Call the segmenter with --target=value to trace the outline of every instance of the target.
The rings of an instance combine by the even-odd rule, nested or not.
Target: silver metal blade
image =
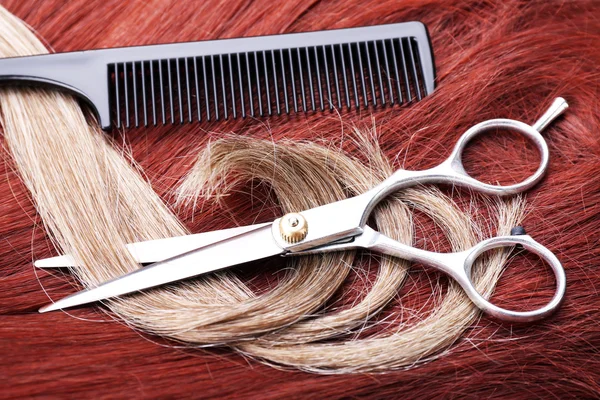
[[[182,236],[132,243],[127,245],[127,248],[138,263],[152,263],[162,261],[193,250],[245,233],[270,224],[266,223],[246,226]],[[37,260],[34,263],[35,267],[42,268],[76,267],[77,264],[71,255],[64,255]]]
[[[271,224],[267,224],[256,229],[209,245],[197,250],[157,263],[102,284],[95,288],[81,291],[40,309],[41,313],[75,306],[106,299],[146,289],[192,277],[240,264],[284,253],[283,249],[276,243],[272,235]]]

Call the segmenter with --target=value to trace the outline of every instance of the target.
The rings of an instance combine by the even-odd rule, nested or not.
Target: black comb
[[[103,129],[110,129],[113,122],[119,127],[226,119],[250,116],[254,117],[302,111],[383,106],[407,103],[433,93],[435,74],[433,56],[426,27],[420,21],[394,24],[313,32],[218,40],[83,51],[26,57],[0,59],[0,80],[30,81],[46,83],[68,89],[89,101],[96,112]]]

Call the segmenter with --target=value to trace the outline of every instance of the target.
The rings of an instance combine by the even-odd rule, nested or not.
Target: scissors
[[[293,256],[356,249],[364,249],[427,265],[445,273],[457,281],[475,305],[490,316],[510,322],[528,322],[546,317],[558,308],[564,296],[566,284],[565,272],[560,262],[552,252],[521,230],[513,230],[510,235],[490,238],[465,251],[449,253],[437,253],[416,248],[391,239],[366,225],[368,217],[376,205],[392,192],[412,186],[426,184],[446,184],[462,186],[488,194],[501,196],[512,195],[529,189],[541,180],[548,166],[549,154],[548,146],[540,133],[569,107],[564,99],[558,97],[540,119],[532,125],[509,119],[492,119],[474,125],[461,136],[449,157],[436,167],[421,171],[399,170],[381,183],[361,195],[296,213],[290,213],[272,222],[197,234],[133,243],[127,248],[138,263],[150,263],[150,265],[86,290],[81,291],[41,308],[39,312],[48,312],[116,297],[256,260],[274,256]],[[548,263],[555,275],[556,287],[553,297],[546,305],[532,311],[513,311],[494,305],[478,293],[474,286],[471,275],[472,266],[480,255],[490,249],[520,246],[536,254]],[[540,164],[533,174],[521,182],[510,185],[494,185],[481,182],[468,175],[463,166],[462,157],[466,144],[477,135],[497,128],[514,130],[533,142],[540,153]],[[41,268],[76,266],[75,261],[69,254],[36,261],[35,266]]]

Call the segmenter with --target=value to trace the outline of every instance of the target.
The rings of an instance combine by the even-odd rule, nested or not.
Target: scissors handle
[[[368,228],[366,232],[369,243],[363,243],[359,246],[368,248],[371,250],[431,266],[446,273],[457,281],[476,306],[489,315],[501,320],[511,322],[528,322],[545,318],[556,310],[563,300],[566,288],[566,279],[565,272],[560,262],[552,252],[529,236],[525,235],[500,236],[483,241],[466,251],[454,253],[435,253],[407,246]],[[497,248],[511,248],[518,244],[537,255],[548,263],[555,275],[556,287],[553,298],[544,306],[535,310],[527,311],[513,311],[494,305],[482,296],[477,290],[472,280],[471,271],[476,259],[485,252]]]
[[[542,179],[547,169],[549,160],[549,150],[546,142],[540,132],[569,107],[565,99],[558,97],[539,120],[532,125],[510,119],[494,119],[485,121],[475,125],[465,132],[458,141],[449,157],[439,165],[430,169],[421,171],[399,170],[377,186],[365,194],[369,201],[361,220],[361,227],[365,224],[373,208],[385,197],[398,190],[417,184],[453,184],[473,189],[477,191],[492,195],[504,196],[516,194],[530,189]],[[463,154],[468,143],[475,137],[485,132],[496,129],[507,129],[518,132],[533,142],[536,146],[540,154],[540,162],[536,171],[531,175],[522,181],[511,185],[495,185],[482,182],[470,176],[466,171],[463,164]]]

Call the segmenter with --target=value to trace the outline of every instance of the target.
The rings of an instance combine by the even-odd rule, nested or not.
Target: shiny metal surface
[[[564,99],[558,98],[537,122],[532,126],[511,119],[493,119],[475,125],[462,135],[450,156],[438,166],[424,171],[399,170],[383,182],[362,195],[301,212],[309,228],[306,237],[297,243],[288,243],[282,237],[279,219],[233,237],[224,234],[225,239],[168,259],[101,285],[96,288],[75,294],[39,310],[44,312],[100,300],[191,277],[250,261],[276,255],[296,256],[308,254],[363,248],[431,266],[445,272],[458,282],[472,301],[483,311],[499,319],[516,322],[533,321],[548,316],[561,304],[566,288],[565,273],[558,259],[546,248],[527,235],[502,236],[486,240],[466,251],[455,253],[437,253],[421,250],[395,241],[366,226],[367,218],[377,203],[395,191],[412,186],[424,184],[448,184],[461,186],[492,195],[510,195],[527,190],[541,180],[547,168],[549,157],[548,146],[539,132],[565,111],[568,106]],[[510,247],[520,245],[526,249],[537,254],[551,266],[556,278],[556,292],[551,301],[543,307],[532,311],[521,312],[508,310],[495,306],[477,292],[471,280],[471,268],[476,259],[485,251],[500,247]],[[496,128],[510,129],[522,134],[532,141],[540,151],[540,163],[538,169],[529,177],[521,182],[506,186],[485,184],[468,175],[462,164],[462,155],[468,142],[478,135]],[[182,245],[185,249],[193,246],[189,241]],[[219,237],[220,232],[213,232],[213,238]],[[171,250],[165,250],[160,253],[161,257]],[[41,259],[40,265],[50,263]],[[170,243],[168,238],[164,243]]]
[[[449,157],[439,165],[427,170],[419,171],[399,170],[376,187],[361,195],[301,212],[311,228],[304,240],[294,244],[287,243],[280,238],[279,221],[273,224],[274,236],[281,246],[292,252],[302,251],[361,233],[372,210],[383,198],[398,190],[417,185],[428,184],[450,184],[468,188],[491,195],[505,196],[522,192],[532,187],[542,179],[547,169],[549,157],[548,147],[542,135],[531,126],[519,121],[507,119],[492,119],[478,124],[466,131],[460,138]],[[486,184],[473,178],[465,171],[462,161],[462,156],[466,146],[474,137],[491,130],[500,128],[514,130],[531,140],[540,152],[540,163],[537,170],[529,177],[521,182],[506,186]],[[534,124],[543,128],[568,108],[565,99],[557,98],[539,121]]]
[[[146,263],[152,263],[165,260],[203,247],[241,234],[272,224],[270,223],[253,225],[187,235],[133,243],[127,245],[127,248],[136,261],[141,264]],[[76,267],[77,264],[71,255],[64,255],[38,260],[34,262],[35,267],[42,268]]]
[[[500,236],[485,240],[466,251],[451,253],[440,253],[428,251],[409,246],[394,240],[374,230],[366,225],[362,234],[358,236],[351,242],[331,245],[298,253],[291,253],[287,255],[311,254],[354,249],[365,249],[429,266],[445,273],[457,281],[474,304],[484,312],[503,321],[516,322],[529,322],[545,318],[560,306],[566,290],[566,275],[560,262],[552,252],[527,235]],[[471,277],[471,269],[477,258],[487,251],[498,248],[512,248],[518,244],[541,257],[551,268],[555,277],[556,287],[554,295],[548,303],[539,309],[528,311],[515,311],[502,308],[491,303],[477,291]]]
[[[156,263],[90,289],[81,291],[40,309],[41,313],[75,306],[106,299],[154,287],[240,264],[280,254],[284,252],[272,239],[270,224],[266,224],[256,229],[209,245],[164,261]]]

